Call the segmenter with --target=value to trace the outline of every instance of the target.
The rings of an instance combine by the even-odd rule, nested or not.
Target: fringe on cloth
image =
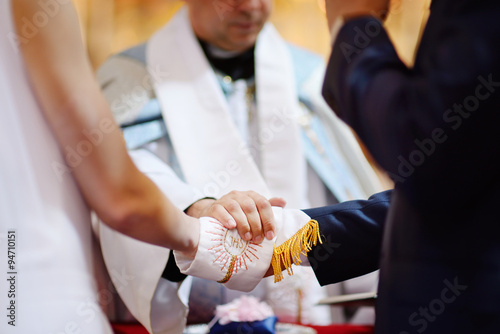
[[[275,246],[273,251],[272,264],[274,275],[274,283],[280,282],[283,278],[282,267],[282,263],[290,276],[293,274],[292,264],[299,265],[301,264],[300,254],[306,255],[312,248],[312,247],[317,245],[317,242],[322,243],[319,230],[319,223],[315,220],[311,220],[299,230],[290,238],[278,247]]]

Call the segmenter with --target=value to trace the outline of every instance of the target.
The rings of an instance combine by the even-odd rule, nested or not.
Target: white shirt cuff
[[[344,25],[345,21],[343,17],[338,17],[332,26],[330,33],[331,39],[331,44],[332,48],[335,43],[339,32],[343,25]]]

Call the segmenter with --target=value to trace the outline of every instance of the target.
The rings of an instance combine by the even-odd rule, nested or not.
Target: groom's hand
[[[274,198],[268,199],[253,191],[233,191],[216,200],[210,199],[203,199],[195,203],[186,211],[188,215],[195,217],[212,217],[216,219],[229,229],[237,228],[240,236],[247,241],[252,240],[257,243],[261,243],[266,238],[270,240],[275,236],[276,226],[272,209],[272,206],[285,207],[286,201],[280,198]]]

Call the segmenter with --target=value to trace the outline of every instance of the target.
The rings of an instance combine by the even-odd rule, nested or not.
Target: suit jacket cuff
[[[391,190],[373,195],[367,200],[348,201],[336,205],[306,210],[304,212],[319,223],[319,227],[323,242],[314,247],[308,254],[309,261],[320,284],[325,285],[334,283],[369,273],[378,269],[382,238],[383,228],[390,200]]]

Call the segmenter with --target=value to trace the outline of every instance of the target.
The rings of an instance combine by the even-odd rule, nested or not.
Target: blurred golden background
[[[84,36],[93,65],[96,69],[109,55],[146,40],[151,34],[165,24],[169,19],[184,3],[180,0],[74,0],[79,12]],[[329,35],[324,10],[324,0],[275,0],[271,21],[285,39],[296,45],[301,46],[327,57],[330,51]],[[427,18],[429,5],[431,0],[392,0],[390,13],[386,23],[390,35],[393,40],[402,59],[408,64],[412,63],[415,49],[423,26]]]

